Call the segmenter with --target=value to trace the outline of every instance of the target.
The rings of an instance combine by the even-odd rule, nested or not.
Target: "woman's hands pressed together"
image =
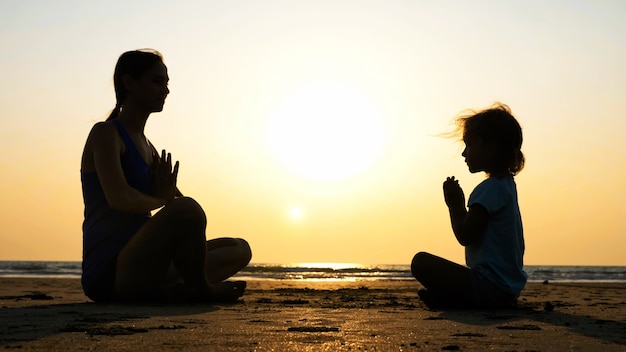
[[[151,167],[152,179],[152,194],[157,197],[163,200],[166,204],[169,200],[173,199],[176,194],[176,186],[179,163],[177,160],[172,168],[172,163],[171,154],[167,152],[163,149],[160,157],[155,153]]]

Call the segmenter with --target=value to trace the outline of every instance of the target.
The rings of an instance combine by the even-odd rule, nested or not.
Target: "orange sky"
[[[620,1],[531,2],[465,1],[330,1],[300,2],[271,0],[230,3],[215,1],[104,3],[96,5],[66,1],[21,4],[13,1],[0,3],[0,72],[5,81],[0,87],[0,104],[3,127],[0,131],[0,190],[5,199],[0,206],[0,260],[81,260],[82,200],[79,175],[80,153],[92,124],[105,118],[114,104],[112,74],[116,59],[125,50],[148,47],[162,51],[169,69],[171,92],[163,112],[150,117],[146,133],[157,148],[167,148],[180,163],[179,189],[201,202],[209,219],[208,236],[239,236],[248,239],[254,250],[253,262],[340,262],[408,264],[415,252],[425,250],[463,263],[463,251],[452,234],[440,187],[446,176],[456,175],[467,194],[485,176],[469,174],[460,155],[462,145],[437,135],[450,130],[453,117],[466,108],[483,108],[498,100],[509,105],[522,124],[527,165],[517,179],[525,231],[527,264],[578,265],[626,265],[624,212],[626,149],[622,147],[626,120],[626,41],[626,4]]]

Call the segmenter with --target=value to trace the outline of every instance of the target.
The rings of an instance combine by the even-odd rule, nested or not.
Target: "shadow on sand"
[[[2,307],[3,312],[0,316],[0,346],[7,348],[19,348],[19,343],[34,340],[67,332],[82,332],[89,336],[95,336],[99,335],[110,336],[129,335],[148,332],[152,330],[164,330],[185,329],[184,325],[161,325],[136,327],[137,322],[157,316],[174,316],[193,315],[217,311],[221,307],[211,304],[145,304],[135,305],[117,304],[98,304],[90,302],[83,303],[30,305],[25,307]],[[53,298],[44,294],[34,294],[12,297],[0,297],[5,300],[16,300],[25,299],[47,301]],[[190,319],[184,324],[205,324],[205,321],[194,321]]]
[[[448,310],[442,311],[438,318],[481,327],[494,327],[501,330],[520,331],[537,331],[537,338],[542,338],[542,331],[546,324],[563,328],[574,334],[582,335],[606,342],[626,345],[626,321],[622,321],[610,319],[603,319],[591,316],[579,315],[572,312],[560,311],[579,304],[559,301],[555,303],[549,301],[537,302],[522,302],[517,309],[495,310]]]

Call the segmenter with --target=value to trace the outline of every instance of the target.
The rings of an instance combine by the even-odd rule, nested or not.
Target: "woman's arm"
[[[123,143],[114,125],[107,123],[99,123],[94,126],[87,140],[87,151],[91,153],[94,167],[102,187],[106,200],[111,208],[126,212],[141,213],[157,209],[171,199],[175,188],[175,179],[162,181],[165,185],[156,195],[147,195],[128,185],[121,164],[121,158]],[[166,164],[161,172],[163,174],[168,173]],[[169,175],[171,173],[171,165]],[[165,189],[169,187],[171,190]]]
[[[443,185],[444,193],[444,198],[448,207],[449,211],[452,228],[456,238],[459,243],[464,246],[480,242],[483,238],[489,215],[486,209],[481,204],[475,204],[470,207],[468,212],[465,206],[465,199],[464,194],[457,180],[452,176],[447,178]]]

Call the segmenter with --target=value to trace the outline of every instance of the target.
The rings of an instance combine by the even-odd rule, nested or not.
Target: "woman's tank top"
[[[112,209],[107,202],[96,172],[81,172],[81,178],[84,204],[83,241],[82,281],[83,289],[87,294],[92,288],[97,286],[98,282],[111,262],[139,229],[151,216],[150,212],[142,213],[127,213]],[[119,120],[111,120],[117,127],[119,133],[125,145],[125,151],[121,156],[121,162],[127,184],[145,194],[150,194],[151,180],[149,167],[141,156],[136,147],[121,124]]]

